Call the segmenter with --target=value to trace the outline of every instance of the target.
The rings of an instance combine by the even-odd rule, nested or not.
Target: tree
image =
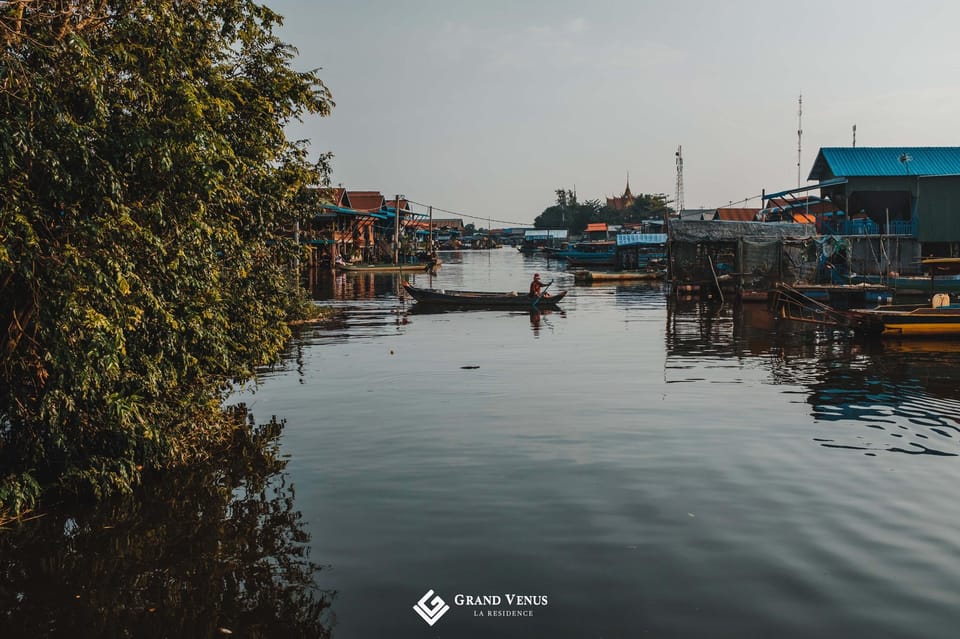
[[[327,184],[329,155],[309,162],[304,145],[286,140],[284,124],[306,113],[327,114],[334,103],[316,71],[294,72],[289,65],[295,51],[272,34],[282,17],[248,0],[104,0],[63,3],[23,0],[0,5],[0,27],[4,47],[0,63],[1,146],[0,182],[5,196],[0,204],[0,461],[0,504],[16,510],[32,505],[44,486],[94,496],[131,490],[145,471],[184,465],[213,456],[227,444],[236,425],[222,418],[221,403],[232,384],[252,378],[257,366],[271,362],[288,335],[285,320],[300,299],[287,267],[295,249],[281,230],[309,208],[314,186]]]
[[[557,203],[543,211],[534,221],[535,228],[550,229],[568,229],[574,232],[580,232],[584,230],[587,224],[599,214],[601,208],[598,200],[589,200],[583,203],[579,203],[575,191],[558,189],[555,191],[557,198]]]
[[[638,223],[650,219],[662,219],[665,211],[669,210],[667,197],[663,194],[640,194],[635,197],[631,206],[623,210],[615,210],[605,206],[601,214],[603,221],[613,224]]]

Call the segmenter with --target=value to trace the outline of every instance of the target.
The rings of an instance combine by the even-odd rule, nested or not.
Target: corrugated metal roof
[[[654,245],[665,244],[668,238],[666,233],[628,233],[616,235],[617,246],[646,245]]]
[[[840,177],[827,180],[822,180],[817,184],[794,188],[774,193],[765,194],[764,198],[768,199],[777,198],[786,195],[814,190],[847,183],[848,181],[846,178]]]
[[[890,177],[908,175],[953,175],[960,174],[960,147],[825,147],[820,149],[808,179],[813,180],[821,180],[836,177],[867,176],[877,176]]]
[[[566,239],[568,236],[568,231],[565,229],[560,230],[552,229],[535,229],[531,230],[526,230],[524,235],[525,239],[535,240],[536,239]]]
[[[759,208],[718,208],[716,211],[716,217],[721,220],[726,221],[755,221],[760,210]]]

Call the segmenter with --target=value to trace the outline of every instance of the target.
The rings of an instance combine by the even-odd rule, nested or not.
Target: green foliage
[[[571,190],[556,189],[557,202],[543,211],[534,221],[535,228],[568,229],[575,233],[581,233],[590,222],[602,222],[617,225],[642,222],[646,220],[663,218],[665,212],[670,211],[665,194],[641,194],[636,196],[632,205],[624,210],[616,210],[601,204],[599,200],[588,200],[582,203],[578,202],[576,194]]]
[[[576,233],[582,232],[590,222],[597,221],[601,210],[598,200],[592,200],[582,203],[578,202],[576,194],[572,191],[565,191],[559,188],[556,192],[557,198],[556,204],[544,210],[542,214],[533,221],[536,228],[558,228],[569,229]]]
[[[302,306],[303,297],[289,271],[295,252],[282,230],[309,206],[310,185],[326,184],[329,155],[309,162],[304,146],[285,139],[284,124],[307,113],[328,114],[333,102],[315,72],[296,72],[289,67],[294,51],[272,33],[281,16],[248,0],[70,2],[60,14],[44,2],[5,3],[0,9],[4,48],[0,62],[0,183],[5,194],[0,206],[0,478],[0,499],[17,510],[35,500],[34,485],[55,486],[67,492],[96,496],[132,490],[144,471],[191,463],[215,454],[231,435],[219,406],[233,383],[251,378],[257,366],[271,362],[289,334],[285,319]]]
[[[605,208],[604,214],[606,222],[614,224],[637,223],[651,219],[663,220],[666,213],[672,210],[668,205],[668,200],[666,194],[637,194],[631,207],[621,211],[616,211]]]

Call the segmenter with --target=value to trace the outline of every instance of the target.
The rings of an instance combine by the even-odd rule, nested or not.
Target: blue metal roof
[[[834,178],[827,180],[823,180],[817,184],[785,190],[779,192],[766,194],[764,195],[765,199],[773,199],[796,193],[825,188],[831,186],[847,183],[849,181],[845,178]]]
[[[960,147],[825,147],[820,149],[808,179],[813,180],[821,180],[836,177],[871,177],[875,176],[890,177],[909,175],[960,175]]]
[[[388,216],[382,212],[359,211],[329,204],[323,204],[321,207],[321,211],[328,211],[337,214],[346,214],[358,216],[368,216],[384,220],[388,218]]]
[[[568,238],[568,230],[564,229],[531,229],[525,231],[524,237],[529,240],[546,239],[558,239],[562,240]]]
[[[616,237],[617,246],[648,245],[666,244],[668,238],[666,233],[628,233],[626,234],[618,234]]]

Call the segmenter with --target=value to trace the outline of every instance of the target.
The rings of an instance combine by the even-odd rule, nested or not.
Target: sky
[[[580,202],[622,194],[628,177],[632,192],[676,196],[678,147],[683,155],[683,207],[761,206],[759,195],[804,186],[819,147],[851,146],[856,125],[856,146],[960,146],[960,3],[925,0],[811,0],[789,3],[776,0],[510,0],[259,0],[286,18],[277,35],[300,52],[292,65],[299,70],[316,69],[337,103],[329,117],[309,117],[288,127],[290,139],[308,139],[313,154],[333,152],[332,183],[354,190],[375,190],[448,211],[480,227],[524,226],[556,201],[556,189],[575,190]],[[434,217],[453,217],[435,210]]]

